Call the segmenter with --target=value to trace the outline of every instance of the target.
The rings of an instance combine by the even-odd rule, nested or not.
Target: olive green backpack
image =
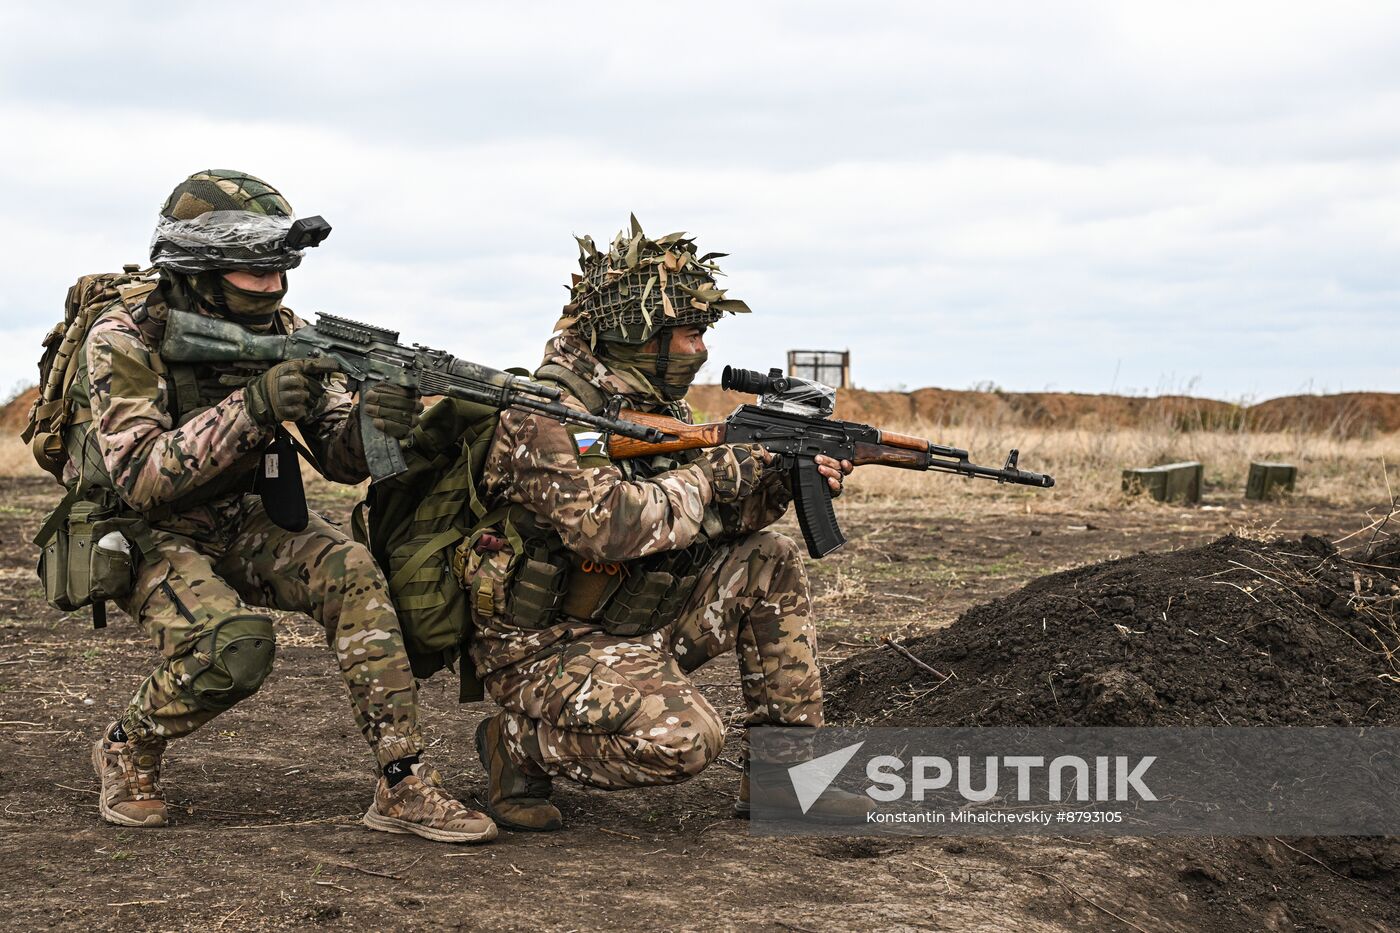
[[[386,575],[415,678],[425,678],[460,659],[461,701],[481,700],[483,692],[466,649],[471,629],[469,594],[462,587],[452,566],[456,546],[470,537],[487,516],[475,492],[500,413],[492,407],[471,402],[444,398],[425,411],[403,448],[407,471],[371,485],[365,500],[356,509],[353,522],[355,538],[366,544]]]

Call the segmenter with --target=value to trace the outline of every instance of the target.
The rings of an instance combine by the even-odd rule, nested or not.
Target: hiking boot
[[[411,766],[410,774],[391,787],[383,776],[378,781],[374,801],[362,819],[363,824],[378,831],[402,834],[412,833],[434,841],[453,843],[487,842],[497,837],[497,827],[488,816],[466,807],[443,789],[440,775],[426,763],[416,763]]]
[[[131,740],[116,742],[109,737],[116,724],[112,723],[105,729],[101,738],[94,743],[90,757],[101,788],[99,795],[99,812],[104,820],[113,824],[131,827],[158,827],[168,824],[168,813],[159,782],[161,758],[167,742],[162,738],[140,743]]]
[[[748,761],[742,775],[738,800],[732,809],[736,818],[749,819],[751,815],[751,792],[755,787],[764,794],[765,817],[780,820],[809,820],[826,823],[841,824],[866,823],[867,814],[875,807],[873,801],[864,795],[852,793],[836,787],[827,787],[804,813],[785,764],[755,764]]]
[[[514,762],[504,740],[504,713],[483,720],[476,732],[476,746],[487,780],[486,809],[498,824],[512,830],[544,832],[560,830],[563,826],[561,813],[549,800],[552,788],[551,778],[532,762],[523,767]]]

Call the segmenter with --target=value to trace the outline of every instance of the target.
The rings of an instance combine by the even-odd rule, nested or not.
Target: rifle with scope
[[[846,541],[835,518],[830,488],[814,462],[818,454],[860,465],[879,465],[903,469],[945,472],[1047,489],[1055,484],[1051,476],[1018,469],[1019,450],[1012,449],[1002,469],[972,464],[968,451],[863,424],[831,419],[835,403],[835,390],[821,383],[784,375],[778,368],[763,373],[726,366],[722,376],[722,388],[759,395],[758,403],[741,405],[725,421],[691,425],[665,416],[623,409],[616,416],[663,431],[668,436],[659,442],[620,437],[609,439],[609,456],[614,459],[629,459],[727,444],[757,444],[776,455],[778,468],[790,470],[790,486],[800,525],[810,555],[817,559],[840,548]]]

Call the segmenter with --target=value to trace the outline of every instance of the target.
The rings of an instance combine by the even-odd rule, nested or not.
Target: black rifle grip
[[[811,557],[819,559],[841,548],[846,542],[837,522],[832,503],[830,488],[825,477],[821,475],[814,460],[809,458],[799,458],[792,472],[791,489],[796,507],[800,526]]]

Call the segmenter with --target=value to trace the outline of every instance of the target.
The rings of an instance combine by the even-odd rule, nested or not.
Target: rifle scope
[[[721,388],[756,395],[783,395],[790,387],[790,383],[781,369],[772,368],[767,375],[754,371],[725,365],[721,379]]]

